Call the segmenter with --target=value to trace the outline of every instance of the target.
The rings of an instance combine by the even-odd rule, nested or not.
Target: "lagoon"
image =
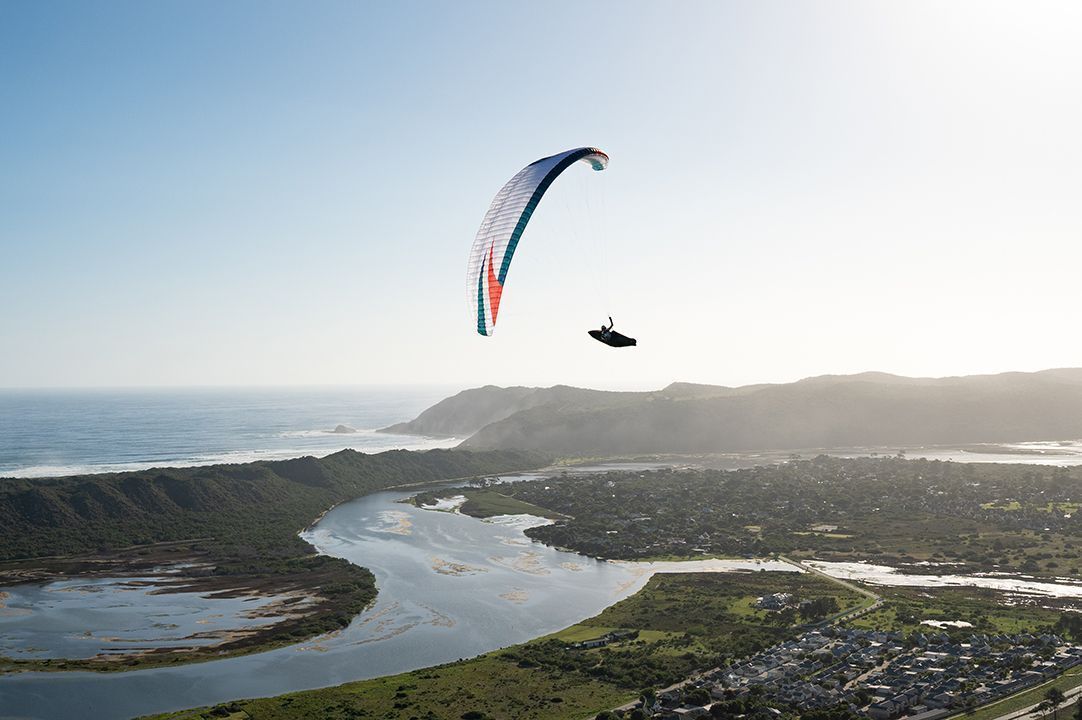
[[[180,648],[212,645],[279,620],[287,608],[296,609],[307,605],[308,599],[302,592],[273,596],[250,594],[234,597],[209,596],[193,592],[172,592],[169,587],[169,580],[160,576],[118,578],[82,578],[13,586],[0,591],[0,655],[16,659],[89,658],[98,655],[120,655],[158,648]]]

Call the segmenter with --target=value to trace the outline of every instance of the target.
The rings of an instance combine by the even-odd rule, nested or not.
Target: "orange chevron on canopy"
[[[489,301],[491,312],[492,323],[495,324],[498,312],[503,287],[496,275],[493,266],[493,262],[494,248],[490,248],[487,277],[489,297]]]

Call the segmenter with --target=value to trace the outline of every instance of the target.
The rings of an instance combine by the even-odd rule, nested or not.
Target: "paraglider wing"
[[[586,162],[596,171],[607,168],[609,157],[597,148],[583,147],[540,159],[524,168],[503,186],[492,202],[479,228],[470,255],[467,273],[467,288],[471,309],[476,311],[477,333],[486,336],[492,336],[508,271],[518,243],[534,211],[550,185],[563,171],[578,161]]]

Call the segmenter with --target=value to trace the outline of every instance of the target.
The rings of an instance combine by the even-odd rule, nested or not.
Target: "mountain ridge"
[[[384,429],[390,432],[442,435],[465,438],[460,447],[475,449],[521,449],[569,456],[635,453],[701,453],[883,445],[923,445],[1081,438],[1082,434],[1082,368],[1059,368],[1050,370],[936,378],[913,378],[877,372],[815,376],[789,383],[731,387],[675,382],[658,391],[616,392],[557,386],[550,388],[499,388],[492,386],[464,391],[429,408],[414,420]]]

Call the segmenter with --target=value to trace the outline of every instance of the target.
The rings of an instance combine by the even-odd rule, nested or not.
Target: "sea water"
[[[375,433],[376,429],[412,418],[456,389],[444,387],[352,387],[26,390],[0,389],[0,477],[36,477],[133,470],[164,466],[188,466],[287,458],[308,455],[323,456],[345,448],[372,453],[395,448],[420,449],[458,444],[461,439],[437,439]],[[340,424],[357,432],[333,432]]]

